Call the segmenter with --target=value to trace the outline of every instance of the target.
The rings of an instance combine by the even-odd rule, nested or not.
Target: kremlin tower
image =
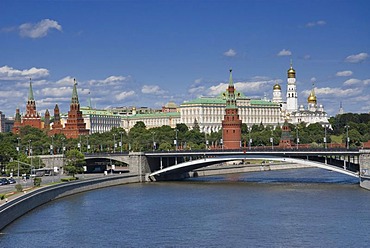
[[[32,83],[30,78],[30,83],[29,90],[28,99],[26,107],[26,113],[24,117],[22,119],[22,126],[31,126],[35,128],[41,129],[41,118],[39,114],[37,113],[36,108],[36,103],[33,94]]]
[[[64,134],[68,138],[77,138],[81,135],[89,135],[89,129],[86,129],[86,125],[83,118],[82,113],[80,110],[80,106],[77,93],[76,81],[74,81],[71,104],[70,105],[70,110],[68,114],[67,122],[64,128],[61,122],[59,108],[57,104],[54,109],[54,122],[51,127],[53,128],[50,131],[50,114],[48,110],[46,110],[45,115],[44,128],[42,124],[40,115],[36,111],[36,105],[33,94],[32,85],[31,80],[29,90],[28,99],[26,107],[26,114],[22,117],[18,107],[16,110],[14,125],[12,131],[15,134],[19,134],[20,127],[29,126],[39,129],[43,129],[50,137],[56,134]]]
[[[78,138],[80,134],[81,135],[88,135],[89,133],[89,129],[86,129],[86,123],[85,123],[82,115],[82,111],[80,110],[80,106],[77,93],[77,84],[75,79],[73,89],[71,102],[70,106],[70,110],[68,113],[67,123],[65,125],[63,132],[65,134],[66,138]]]
[[[241,145],[241,128],[242,122],[239,118],[238,112],[238,108],[236,104],[235,89],[233,84],[232,75],[232,71],[230,68],[230,74],[229,83],[226,95],[226,103],[224,119],[222,122],[222,129],[223,145],[224,149],[240,149]]]

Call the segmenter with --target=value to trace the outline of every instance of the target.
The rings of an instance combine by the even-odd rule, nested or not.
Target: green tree
[[[83,165],[85,165],[86,164],[84,156],[79,150],[74,149],[66,152],[66,164],[64,167],[64,168],[68,173],[69,174],[75,177],[75,174],[82,173],[83,171]]]

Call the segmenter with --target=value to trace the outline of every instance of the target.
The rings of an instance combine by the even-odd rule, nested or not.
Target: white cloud
[[[116,76],[111,76],[103,80],[90,80],[89,83],[92,86],[117,86],[121,85],[130,79],[130,77]]]
[[[60,87],[56,88],[45,88],[41,89],[41,93],[45,96],[52,97],[64,97],[71,96],[72,91],[72,87]]]
[[[131,91],[124,91],[119,94],[116,95],[115,98],[120,101],[121,100],[123,100],[131,97],[135,95],[135,93],[132,89]]]
[[[189,93],[193,95],[194,94],[198,96],[203,95],[205,93],[205,89],[207,89],[203,86],[199,86],[197,87],[193,87],[188,90],[188,94]]]
[[[194,84],[197,85],[202,83],[203,82],[203,78],[199,78],[199,79],[194,80]]]
[[[72,77],[70,76],[68,76],[64,78],[57,81],[56,84],[58,85],[62,85],[69,86],[73,85],[75,79]]]
[[[336,76],[341,77],[345,77],[350,76],[354,73],[353,72],[349,70],[344,70],[346,71],[340,71],[336,73]]]
[[[306,27],[310,27],[309,28],[317,26],[322,26],[326,25],[326,22],[322,20],[320,20],[318,21],[310,22],[306,24]]]
[[[147,94],[152,94],[159,95],[165,93],[165,91],[161,89],[158,85],[144,85],[141,90],[142,93]]]
[[[280,51],[277,55],[278,56],[291,56],[292,54],[292,52],[288,50],[284,49]]]
[[[358,53],[360,54],[351,55],[346,58],[345,61],[351,63],[359,63],[364,61],[370,56],[366,53]]]
[[[302,57],[306,60],[310,60],[311,59],[311,55],[307,55],[309,54],[303,56],[305,57]]]
[[[362,91],[361,89],[355,88],[344,89],[336,88],[325,87],[323,88],[315,88],[315,91],[316,95],[340,97],[345,97],[357,95],[361,93]],[[308,95],[310,94],[311,90],[307,90],[302,92],[303,94]]]
[[[351,79],[346,80],[343,84],[344,86],[348,86],[361,83],[362,81],[358,79],[351,78]]]
[[[236,56],[237,53],[236,52],[234,49],[230,49],[222,54],[227,57],[232,57]]]
[[[26,70],[18,70],[8,66],[2,66],[4,67],[0,67],[0,80],[23,80],[31,78],[34,79],[43,78],[49,76],[49,72],[47,69],[31,67],[33,68]]]
[[[248,94],[253,93],[258,93],[262,92],[266,90],[271,86],[271,90],[273,89],[272,88],[271,84],[276,82],[271,80],[266,80],[264,81],[240,82],[234,83],[234,85],[237,91],[243,92],[247,92]],[[227,90],[228,84],[229,83],[220,83],[220,84],[213,86],[209,87],[209,88],[206,92],[206,94],[212,96],[216,96]]]
[[[365,79],[367,80],[363,80],[363,83],[366,85],[370,84],[370,79]]]
[[[44,19],[39,22],[35,24],[31,23],[25,23],[19,26],[20,35],[23,37],[34,38],[32,39],[38,38],[45,37],[50,29],[55,29],[59,31],[62,31],[62,26],[57,23],[56,21],[48,19]]]

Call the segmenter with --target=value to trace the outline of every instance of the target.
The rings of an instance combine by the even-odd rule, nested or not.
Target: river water
[[[13,223],[3,230],[0,236],[0,247],[357,247],[370,247],[370,192],[359,187],[357,179],[319,169],[306,169],[239,174],[238,175],[201,178],[178,182],[131,184],[92,191],[64,198],[41,206]]]

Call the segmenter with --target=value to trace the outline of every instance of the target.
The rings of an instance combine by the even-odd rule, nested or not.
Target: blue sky
[[[226,89],[229,68],[233,68],[233,76],[236,88],[250,98],[272,98],[272,87],[277,82],[281,84],[284,97],[286,92],[286,80],[291,58],[297,75],[298,103],[305,105],[313,82],[319,104],[323,104],[329,115],[336,115],[341,101],[346,112],[370,112],[370,28],[369,1],[231,1],[155,0],[139,1],[31,1],[13,1],[1,0],[0,5],[0,110],[8,116],[14,116],[16,106],[24,113],[28,90],[29,78],[32,78],[38,111],[42,113],[48,108],[50,112],[57,103],[63,113],[68,111],[71,97],[74,77],[78,82],[78,92],[81,105],[86,106],[90,96],[93,106],[102,109],[112,106],[143,106],[159,108],[170,100],[178,104],[200,96],[214,96]]]

